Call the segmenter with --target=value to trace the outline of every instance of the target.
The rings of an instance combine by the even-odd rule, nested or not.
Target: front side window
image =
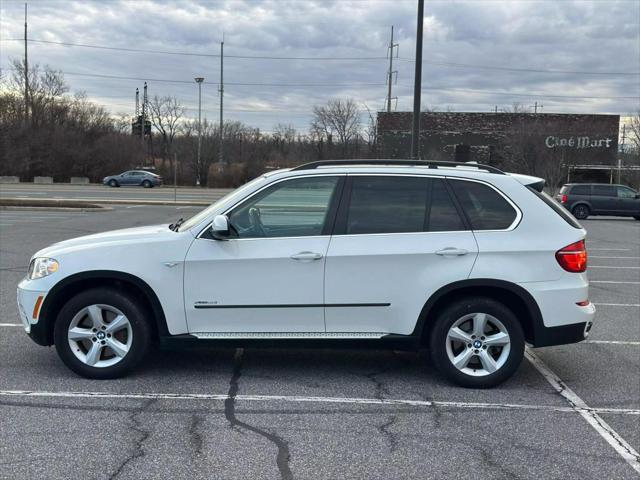
[[[423,231],[425,220],[427,196],[427,178],[394,176],[358,176],[353,178],[351,192],[351,197],[347,217],[345,234],[366,234],[412,232],[419,232]]]
[[[617,194],[618,198],[635,199],[636,195],[636,192],[629,188],[625,187],[619,187],[621,186],[615,188],[617,188]]]
[[[513,223],[517,216],[517,212],[506,200],[506,199],[495,190],[487,185],[481,183],[461,180],[450,180],[456,195],[460,202],[471,224],[472,230],[503,230],[509,228]]]
[[[257,238],[315,236],[323,233],[328,211],[339,177],[317,177],[286,180],[265,189],[232,210],[229,215],[229,223],[237,233],[237,238]]]

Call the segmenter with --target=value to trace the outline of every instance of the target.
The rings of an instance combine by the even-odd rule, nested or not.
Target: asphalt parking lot
[[[223,349],[188,352],[155,352],[133,375],[116,381],[92,381],[79,378],[64,367],[53,349],[36,346],[18,325],[14,288],[24,275],[29,258],[38,249],[59,240],[105,230],[172,221],[195,212],[198,208],[165,206],[116,206],[112,210],[95,213],[64,211],[0,211],[0,478],[98,478],[102,479],[191,478],[381,478],[638,478],[640,442],[640,222],[629,219],[599,218],[585,221],[590,259],[591,298],[599,310],[589,342],[531,351],[514,378],[493,390],[467,390],[450,385],[435,373],[423,354],[371,351]]]

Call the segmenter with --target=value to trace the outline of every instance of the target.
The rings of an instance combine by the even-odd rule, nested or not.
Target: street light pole
[[[417,34],[416,39],[415,66],[414,93],[413,119],[412,128],[411,159],[418,159],[420,156],[420,128],[421,94],[422,57],[423,35],[424,0],[418,0]]]
[[[196,161],[197,169],[197,185],[200,185],[200,176],[201,154],[201,93],[201,87],[204,77],[196,77],[195,80],[198,85],[198,134],[197,157],[197,163]]]

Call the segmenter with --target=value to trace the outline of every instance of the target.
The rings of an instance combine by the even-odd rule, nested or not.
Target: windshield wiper
[[[182,218],[181,218],[175,222],[169,225],[169,229],[173,231],[178,231],[178,230],[180,226],[184,221],[184,219]]]

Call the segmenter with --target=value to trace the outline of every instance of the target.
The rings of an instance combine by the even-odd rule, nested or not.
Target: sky
[[[363,124],[371,113],[384,109],[391,25],[395,31],[394,65],[393,110],[412,110],[417,0],[327,1],[297,0],[156,1],[75,1],[41,0],[28,3],[29,61],[61,70],[72,92],[82,91],[113,113],[134,114],[135,90],[148,81],[150,96],[175,96],[187,107],[186,116],[197,119],[197,88],[193,77],[206,77],[202,89],[203,116],[216,121],[219,115],[220,43],[224,37],[225,120],[238,120],[267,132],[279,123],[292,125],[302,133],[308,131],[312,108],[334,98],[352,98],[359,104]],[[425,0],[422,84],[422,107],[456,111],[491,111],[511,107],[515,101],[528,108],[538,102],[543,113],[609,113],[625,115],[640,110],[640,0],[451,1]],[[10,74],[10,59],[23,56],[24,2],[0,0],[0,65],[3,75]],[[63,45],[58,43],[90,45],[104,48]]]

